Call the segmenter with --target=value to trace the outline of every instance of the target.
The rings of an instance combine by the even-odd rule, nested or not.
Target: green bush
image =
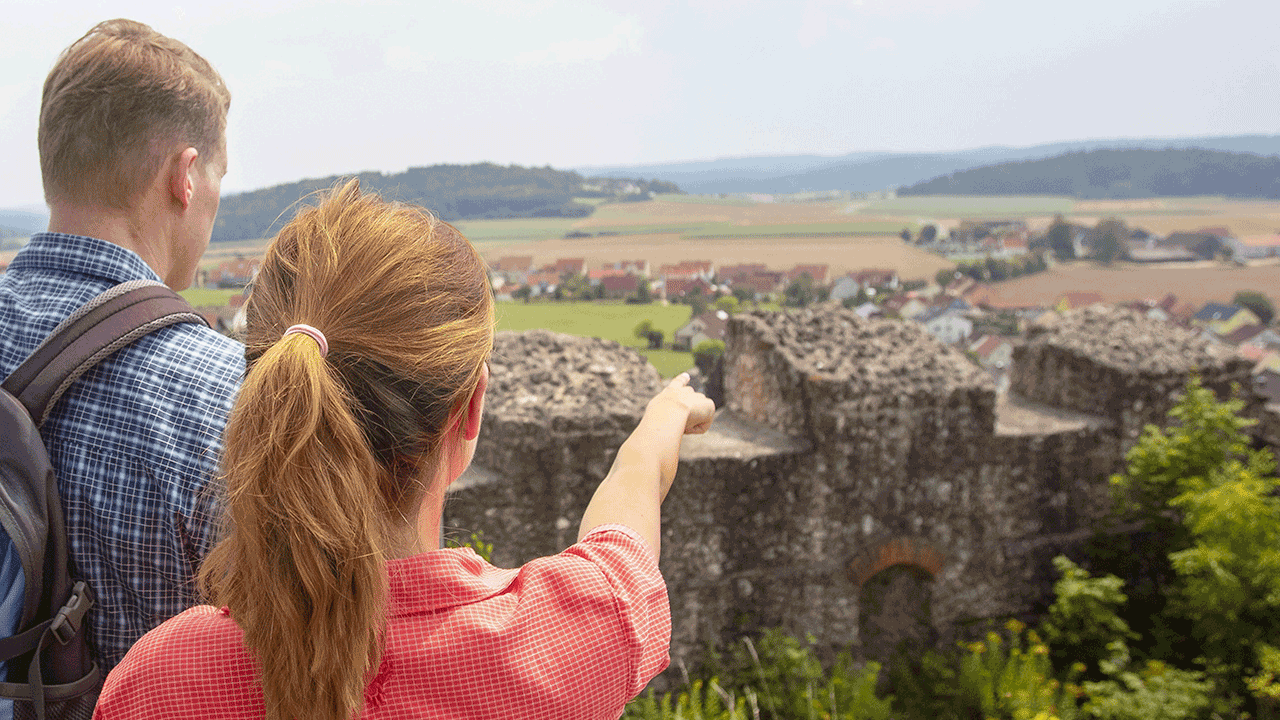
[[[487,562],[491,562],[493,547],[492,543],[486,543],[483,538],[483,534],[479,530],[471,533],[469,539],[464,541],[460,541],[452,537],[447,537],[445,543],[447,547],[470,547],[482,558]]]
[[[652,690],[628,704],[620,720],[747,720],[758,714],[758,708],[751,705],[747,698],[726,693],[713,678],[704,684],[702,680],[694,680],[687,689],[659,696]]]
[[[723,356],[725,349],[725,344],[722,340],[709,339],[701,342],[693,348],[692,353],[695,360],[702,360],[705,362]]]
[[[959,644],[960,653],[945,654],[935,651],[928,652],[918,661],[899,660],[890,676],[900,717],[957,720],[984,718],[1007,720],[1071,720],[1078,715],[1077,697],[1081,691],[1078,685],[1055,678],[1048,648],[1036,631],[1026,631],[1025,624],[1011,619],[1004,627],[1005,633],[991,631],[980,641]],[[1084,669],[1075,665],[1068,676],[1073,679]]]
[[[1122,590],[1123,581],[1113,575],[1095,579],[1063,555],[1054,558],[1053,563],[1061,577],[1054,586],[1055,599],[1041,625],[1045,640],[1053,647],[1054,655],[1065,665],[1075,662],[1097,663],[1108,656],[1110,644],[1117,640],[1137,640],[1138,636],[1118,613],[1128,599]]]
[[[1116,641],[1113,645],[1114,656],[1102,662],[1102,670],[1111,678],[1098,682],[1083,682],[1083,689],[1089,698],[1083,708],[1085,713],[1101,720],[1184,720],[1204,716],[1213,704],[1214,683],[1206,680],[1203,672],[1178,669],[1151,659],[1139,670],[1132,670],[1128,650],[1123,641]]]
[[[686,720],[690,718],[748,718],[764,720],[888,720],[892,716],[892,698],[879,698],[875,692],[881,666],[876,663],[856,664],[848,653],[841,653],[829,669],[823,667],[815,654],[811,636],[803,641],[776,629],[765,632],[756,642],[747,637],[734,646],[727,659],[714,652],[713,665],[722,666],[723,674],[704,681],[694,680],[678,690],[659,696],[652,692],[630,703],[623,718],[630,720]]]

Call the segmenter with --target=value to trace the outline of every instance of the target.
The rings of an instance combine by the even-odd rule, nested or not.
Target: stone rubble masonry
[[[773,626],[816,637],[824,651],[863,650],[858,637],[863,584],[884,569],[913,566],[931,578],[928,618],[919,618],[943,642],[963,636],[975,622],[1028,613],[1049,596],[1054,578],[1049,558],[1084,541],[1110,506],[1107,477],[1119,469],[1132,431],[1144,422],[1158,422],[1193,370],[1218,390],[1248,377],[1247,366],[1190,334],[1126,311],[1092,308],[1068,314],[1054,327],[1038,328],[1015,356],[1011,393],[1000,397],[989,378],[957,351],[939,343],[913,322],[864,319],[835,305],[794,312],[739,314],[728,324],[724,362],[725,405],[708,435],[685,438],[678,477],[664,505],[661,558],[673,610],[673,659],[694,664],[709,641],[725,646],[744,634]],[[639,354],[613,343],[539,331],[497,336],[484,425],[472,469],[453,487],[445,506],[445,533],[483,532],[499,565],[513,566],[572,544],[582,510],[661,381]],[[900,613],[863,622],[879,634],[867,655],[891,644]],[[917,628],[903,628],[903,638],[922,636]]]
[[[1230,395],[1234,383],[1247,392],[1251,384],[1251,363],[1229,346],[1206,341],[1197,333],[1172,324],[1149,320],[1134,310],[1096,305],[1061,316],[1048,323],[1030,327],[1027,342],[1014,349],[1010,389],[1019,395],[1057,407],[1099,414],[1117,424],[1127,450],[1147,423],[1162,424],[1191,373],[1198,374],[1204,384],[1224,397]]]

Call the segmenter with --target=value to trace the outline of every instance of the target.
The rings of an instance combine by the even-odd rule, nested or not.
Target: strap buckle
[[[60,608],[49,629],[61,644],[65,645],[72,641],[81,628],[84,616],[88,610],[94,603],[94,599],[86,582],[81,580],[74,583],[70,596],[64,605]]]

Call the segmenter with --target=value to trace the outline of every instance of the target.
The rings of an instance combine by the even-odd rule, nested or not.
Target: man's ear
[[[483,412],[484,398],[489,377],[489,369],[487,361],[483,367],[478,383],[467,403],[463,429],[465,440],[470,441],[476,439],[479,434]]]
[[[175,156],[169,167],[169,190],[174,199],[185,209],[189,207],[195,191],[195,183],[193,174],[199,170],[197,163],[199,152],[193,147],[187,147]]]

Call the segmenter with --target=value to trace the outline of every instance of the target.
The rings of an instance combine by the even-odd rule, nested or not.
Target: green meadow
[[[645,305],[599,302],[536,302],[502,302],[497,304],[496,313],[499,330],[513,330],[546,329],[567,334],[613,340],[625,346],[636,348],[651,362],[663,377],[671,377],[690,368],[693,364],[691,353],[668,350],[648,350],[645,342],[634,337],[632,332],[636,325],[647,318],[663,333],[668,344],[675,331],[685,324],[690,316],[690,307],[686,305],[662,305],[655,303]]]
[[[729,226],[723,223],[721,227],[708,227],[698,231],[686,234],[682,239],[754,237],[799,237],[861,235],[889,235],[896,234],[905,226],[900,222],[867,220],[859,222],[832,223],[824,222],[789,224],[766,224]],[[906,223],[909,227],[915,223]]]
[[[1050,196],[907,196],[874,202],[862,208],[864,214],[958,217],[1040,215],[1069,214],[1075,206],[1074,198]]]
[[[179,292],[178,294],[188,301],[193,307],[221,307],[227,305],[231,298],[241,294],[245,290],[238,288],[223,289],[219,288],[204,288],[192,287]]]
[[[475,243],[498,241],[532,241],[563,237],[581,218],[517,218],[513,219],[481,220],[461,220],[453,223],[466,238]]]

